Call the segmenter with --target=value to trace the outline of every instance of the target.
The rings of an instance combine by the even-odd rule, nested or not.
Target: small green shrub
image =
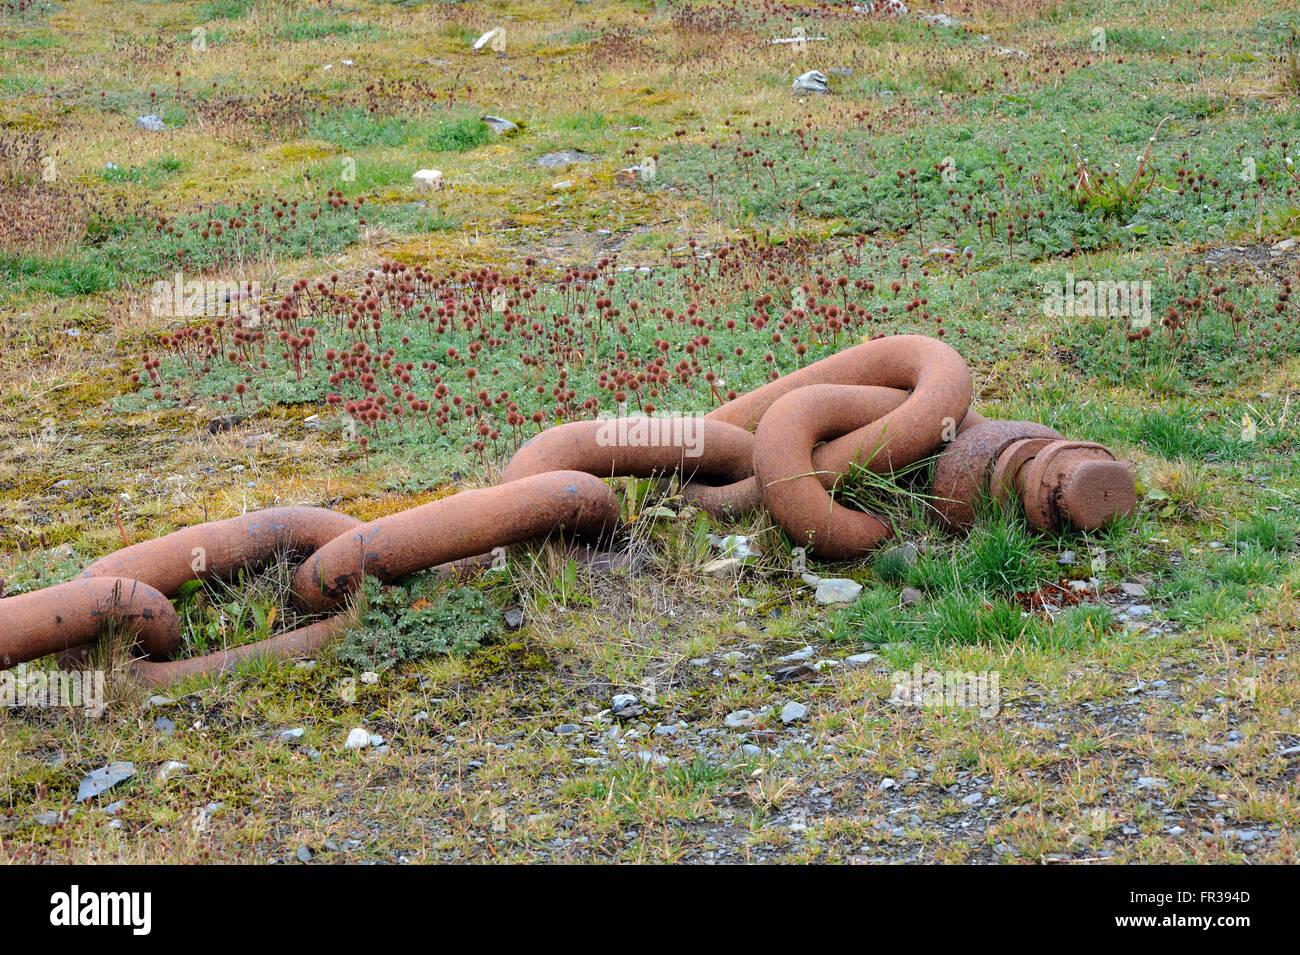
[[[342,664],[378,672],[403,663],[441,653],[465,654],[502,629],[503,619],[500,610],[476,589],[460,586],[444,592],[436,574],[428,572],[414,577],[407,585],[385,586],[373,578],[367,578],[361,590],[362,615],[359,624],[350,630],[336,651],[336,657]]]

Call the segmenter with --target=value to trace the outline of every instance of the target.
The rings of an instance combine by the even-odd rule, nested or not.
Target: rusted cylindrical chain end
[[[1027,517],[1032,526],[1043,531],[1055,531],[1067,526],[1086,531],[1098,529],[1136,509],[1136,491],[1132,463],[1118,459],[1102,445],[1086,442],[1055,441],[1043,446],[1023,465],[1018,479]]]

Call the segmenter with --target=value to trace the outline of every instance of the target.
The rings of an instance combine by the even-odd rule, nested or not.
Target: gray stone
[[[305,732],[305,728],[299,727],[280,731],[278,739],[287,744],[295,744],[301,741]]]
[[[877,658],[877,654],[873,653],[862,653],[852,655],[846,658],[846,662],[851,666],[867,666],[873,663]]]
[[[208,421],[206,428],[209,434],[214,435],[223,432],[229,431],[240,424],[245,420],[245,416],[233,413],[218,416],[213,418]]]
[[[975,806],[983,800],[983,794],[977,791],[962,798],[961,803],[967,806]]]
[[[151,114],[143,116],[137,116],[135,121],[138,127],[151,131],[161,131],[166,129],[166,124],[159,116]]]
[[[723,557],[733,557],[745,560],[755,557],[761,556],[761,552],[754,548],[746,536],[733,534],[725,537],[719,537],[715,535],[710,535],[710,542],[713,547],[721,552]]]
[[[136,771],[133,763],[125,761],[113,762],[90,773],[80,783],[77,800],[80,803],[97,796],[135,775]]]
[[[518,129],[518,125],[510,120],[500,117],[489,115],[485,115],[480,118],[486,124],[498,135],[505,135],[513,132]]]
[[[644,713],[644,707],[636,696],[632,694],[619,694],[614,696],[611,702],[611,711],[615,719],[624,720],[638,716]]]
[[[545,168],[560,168],[565,167],[573,163],[597,161],[600,157],[577,150],[571,149],[566,149],[545,154],[534,160],[533,165]]]
[[[1067,566],[1074,565],[1077,560],[1077,556],[1074,550],[1068,550],[1058,555],[1058,564]]]
[[[296,855],[298,861],[305,864],[311,862],[313,855],[310,849],[306,845],[301,845],[297,848]]]
[[[1135,604],[1127,608],[1126,612],[1130,618],[1143,618],[1149,616],[1153,609],[1148,605]]]
[[[755,714],[749,710],[738,710],[730,713],[724,718],[724,722],[727,727],[735,729],[748,727],[753,725],[755,721]]]
[[[900,562],[908,566],[915,566],[918,560],[919,554],[918,548],[914,544],[907,542],[890,548],[883,552],[876,558],[877,562],[882,561],[891,563]]]
[[[160,716],[153,721],[153,728],[163,735],[171,735],[175,730],[175,723],[169,718]]]
[[[743,753],[748,756],[753,757],[761,757],[763,750],[758,746],[748,742],[741,747]]]
[[[815,649],[811,646],[806,646],[799,650],[779,657],[778,660],[782,662],[794,662],[807,660],[815,655]]]
[[[816,588],[815,599],[818,604],[825,605],[848,603],[855,599],[861,593],[862,585],[850,579],[844,578],[822,578]]]
[[[510,608],[505,611],[504,618],[508,630],[515,631],[522,627],[525,619],[522,611],[516,608]]]
[[[808,709],[804,704],[793,701],[785,703],[780,714],[783,724],[788,725],[801,720],[807,716]]]
[[[905,587],[900,594],[900,602],[902,606],[913,606],[920,603],[924,599],[924,595],[919,589],[911,587]]]

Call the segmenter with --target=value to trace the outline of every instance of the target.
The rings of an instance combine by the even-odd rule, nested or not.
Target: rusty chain
[[[892,532],[884,518],[836,504],[829,492],[854,464],[881,473],[896,471],[941,452],[932,480],[935,505],[944,524],[955,531],[969,526],[980,498],[1021,499],[1029,523],[1038,530],[1095,529],[1136,507],[1132,467],[1098,444],[1068,441],[1051,429],[1031,422],[989,421],[971,410],[971,373],[958,351],[935,338],[903,335],[878,338],[839,352],[727,402],[703,417],[620,418],[568,423],[543,431],[519,448],[494,487],[467,491],[366,523],[324,508],[276,507],[194,526],[118,550],[94,562],[70,582],[0,600],[0,666],[9,667],[53,653],[81,663],[109,619],[131,627],[140,657],[130,664],[134,679],[157,687],[194,675],[217,675],[247,659],[309,654],[340,634],[350,620],[345,612],[270,638],[202,656],[172,661],[181,646],[181,622],[171,600],[188,581],[224,580],[285,553],[304,558],[292,580],[293,601],[305,612],[322,613],[339,608],[368,574],[388,583],[419,571],[479,557],[497,548],[561,532],[599,538],[618,527],[619,501],[602,477],[676,475],[685,500],[718,517],[764,509],[795,544],[826,560],[863,556]]]

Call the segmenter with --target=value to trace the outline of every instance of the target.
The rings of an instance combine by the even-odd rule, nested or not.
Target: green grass
[[[438,123],[431,132],[425,135],[423,142],[428,149],[437,152],[464,152],[486,144],[492,140],[490,128],[475,115],[467,115]]]
[[[232,20],[239,19],[247,15],[256,5],[255,0],[206,0],[197,7],[198,18],[205,21],[218,20]]]

